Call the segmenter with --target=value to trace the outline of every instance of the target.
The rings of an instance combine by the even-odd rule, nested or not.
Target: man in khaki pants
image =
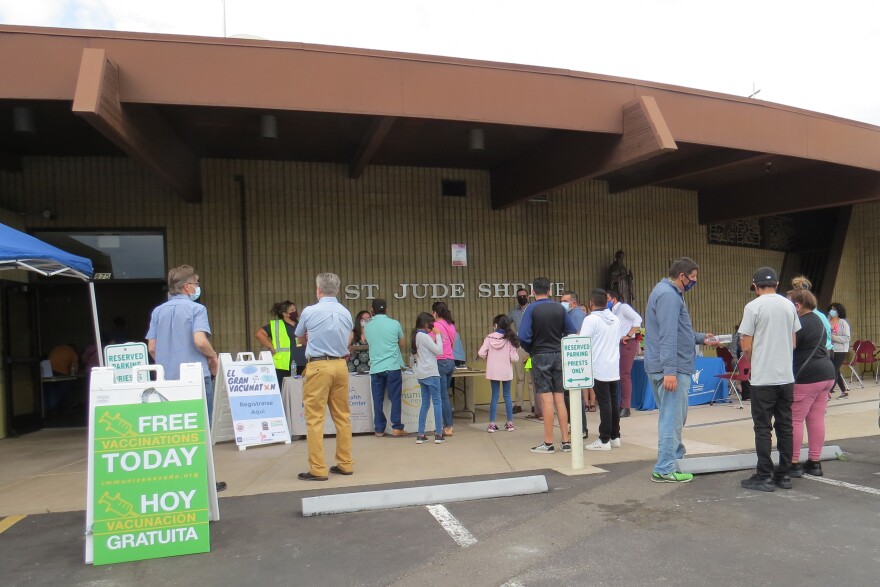
[[[348,476],[353,473],[353,461],[351,457],[351,432],[348,389],[349,375],[344,357],[348,354],[353,322],[350,312],[336,300],[341,280],[334,273],[321,273],[316,279],[318,303],[304,309],[295,332],[298,342],[306,344],[307,365],[304,373],[303,400],[307,432],[310,471],[298,474],[299,480],[316,481],[327,481],[328,469],[325,464],[323,446],[325,411],[328,406],[336,429],[336,465],[330,467],[329,472]]]
[[[530,374],[525,371],[524,367],[530,355],[520,347],[519,352],[520,360],[513,364],[515,385],[514,390],[514,402],[513,413],[520,413],[522,409],[522,403],[525,398],[530,399],[535,417],[541,418],[541,411],[540,402],[535,401],[533,382]],[[516,292],[518,305],[513,307],[508,314],[513,332],[517,332],[524,312],[529,303],[529,292],[525,289],[520,289]],[[527,387],[529,393],[525,393]]]

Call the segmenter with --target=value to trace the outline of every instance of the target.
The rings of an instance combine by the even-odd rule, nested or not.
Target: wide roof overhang
[[[555,69],[429,56],[267,41],[1,26],[0,41],[0,168],[19,169],[24,156],[130,155],[150,169],[187,200],[200,200],[199,159],[211,158],[317,161],[348,164],[351,178],[357,179],[369,164],[478,169],[490,172],[492,207],[502,209],[583,179],[605,179],[612,194],[648,185],[696,190],[702,223],[847,205],[880,199],[880,127],[762,101],[649,82]],[[37,132],[12,133],[12,109],[30,107]],[[279,138],[270,141],[259,136],[260,115],[275,115]],[[482,152],[469,149],[469,131],[482,128],[486,147]]]

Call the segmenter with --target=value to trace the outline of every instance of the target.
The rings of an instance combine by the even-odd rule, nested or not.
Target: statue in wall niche
[[[606,282],[606,289],[612,291],[618,291],[621,296],[621,301],[631,305],[634,299],[633,277],[632,272],[628,270],[624,263],[624,250],[618,250],[615,254],[615,261],[608,267]]]

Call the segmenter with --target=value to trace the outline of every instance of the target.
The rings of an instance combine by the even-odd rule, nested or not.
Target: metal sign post
[[[572,468],[576,470],[583,469],[583,440],[581,432],[583,428],[582,395],[581,389],[592,388],[594,384],[592,365],[592,351],[591,338],[587,336],[569,336],[562,339],[562,357],[563,385],[570,393],[570,413],[572,452]]]

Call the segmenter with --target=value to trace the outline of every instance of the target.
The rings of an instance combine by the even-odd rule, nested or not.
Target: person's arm
[[[838,323],[838,334],[836,335],[832,334],[832,340],[840,344],[845,344],[848,346],[851,339],[851,332],[849,324],[846,320],[841,318]]]
[[[486,337],[483,343],[478,351],[478,356],[483,359],[487,358],[489,347],[489,337]]]
[[[753,337],[749,335],[742,334],[740,341],[741,349],[745,357],[751,362],[751,356]]]
[[[579,329],[575,325],[570,316],[570,312],[566,312],[564,319],[564,334],[577,334]]]
[[[304,309],[299,321],[296,326],[295,333],[297,344],[301,346],[306,344],[308,339],[307,332],[305,325],[305,320],[306,314],[309,308]]]
[[[147,340],[148,346],[148,350],[149,354],[154,361],[156,360],[156,355],[155,357],[156,349],[156,340],[154,339],[149,339]]]
[[[264,328],[260,328],[259,330],[255,332],[255,336],[262,346],[266,349],[270,351],[273,356],[276,351],[273,345],[269,336],[265,331]]]
[[[207,359],[209,370],[212,376],[216,376],[218,367],[217,354],[208,338],[207,334],[203,331],[197,331],[193,333],[193,340],[196,347]]]

